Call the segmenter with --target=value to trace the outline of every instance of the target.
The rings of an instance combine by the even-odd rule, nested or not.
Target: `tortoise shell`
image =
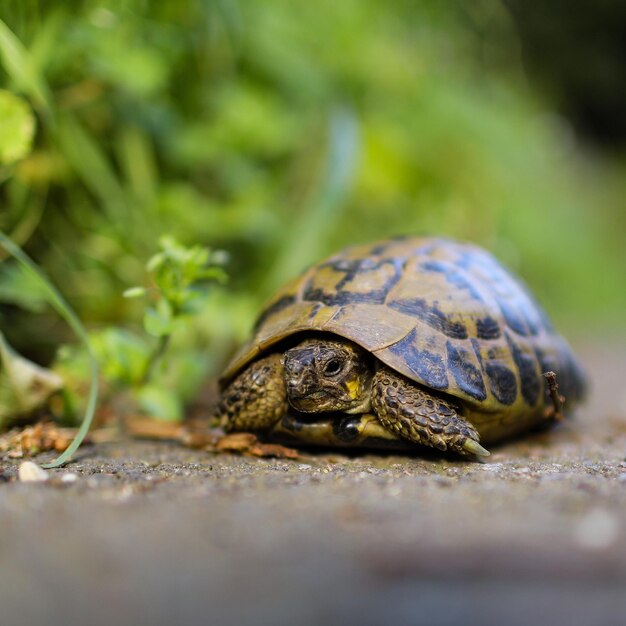
[[[440,238],[413,238],[409,237],[350,247],[312,267],[290,282],[273,297],[257,319],[252,340],[239,351],[222,376],[222,381],[227,382],[258,356],[271,350],[279,342],[299,333],[324,332],[344,337],[363,347],[388,366],[419,384],[457,399],[465,406],[471,420],[482,427],[481,434],[490,440],[490,420],[496,435],[503,423],[530,422],[545,410],[548,396],[543,372],[555,371],[562,391],[570,403],[583,395],[584,379],[568,345],[554,330],[546,315],[522,283],[510,273],[490,254],[477,246]]]

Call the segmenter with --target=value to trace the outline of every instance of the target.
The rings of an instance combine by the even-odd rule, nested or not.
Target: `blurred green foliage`
[[[166,354],[174,334],[180,327],[191,322],[193,317],[204,309],[211,284],[215,282],[224,283],[228,277],[222,267],[227,257],[222,251],[212,251],[200,246],[184,247],[171,236],[163,236],[160,242],[161,250],[150,258],[147,265],[154,287],[150,290],[140,286],[130,288],[123,293],[126,298],[140,298],[152,296],[152,302],[146,306],[143,321],[145,332],[153,337],[152,346],[138,336],[133,337],[130,333],[109,328],[101,337],[99,355],[109,380],[132,387],[143,410],[156,417],[169,420],[182,420],[184,415],[184,402],[191,399],[184,391],[189,388],[190,376],[197,383],[190,388],[193,393],[206,373],[203,359],[192,361],[186,352],[171,360]],[[182,375],[181,379],[169,380],[167,385],[163,384],[163,370],[169,373],[176,369],[171,363],[181,360],[189,367],[177,369]],[[161,367],[167,360],[167,368]]]
[[[446,234],[485,245],[527,280],[556,319],[578,328],[616,324],[626,306],[626,258],[622,251],[625,228],[623,166],[584,150],[569,127],[527,83],[519,61],[519,44],[506,9],[495,2],[334,0],[311,2],[238,0],[74,0],[70,2],[4,0],[0,15],[0,110],[8,105],[21,120],[10,128],[21,137],[10,160],[0,138],[0,225],[35,258],[91,327],[107,333],[112,325],[140,326],[141,304],[121,297],[124,290],[143,281],[145,260],[157,251],[160,234],[167,232],[186,244],[219,247],[230,253],[231,286],[211,292],[199,317],[176,335],[174,350],[184,350],[213,374],[248,330],[261,302],[284,280],[318,258],[346,244],[402,233]],[[50,315],[24,316],[15,306],[38,310],[37,293],[19,287],[19,271],[8,262],[0,265],[0,295],[4,300],[0,325],[21,350],[42,351],[64,340],[64,331]],[[29,107],[38,120],[32,152],[15,163],[30,140]]]
[[[34,118],[27,104],[10,92],[0,89],[0,164],[10,164],[23,158],[29,153],[34,131]]]

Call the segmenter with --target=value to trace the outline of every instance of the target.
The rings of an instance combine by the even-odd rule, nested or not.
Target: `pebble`
[[[490,472],[498,472],[504,467],[504,463],[491,463],[487,462],[477,467],[479,467]]]
[[[385,494],[390,497],[396,497],[401,495],[402,491],[400,487],[396,485],[389,485],[385,490]]]
[[[71,473],[66,473],[62,475],[60,479],[62,483],[73,483],[77,481],[78,479],[78,475],[70,472]]]
[[[30,461],[26,461],[21,463],[18,470],[18,476],[20,481],[25,482],[44,482],[48,480],[49,476],[47,472],[34,462]]]

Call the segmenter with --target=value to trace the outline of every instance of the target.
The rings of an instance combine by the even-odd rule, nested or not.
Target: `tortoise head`
[[[373,372],[370,354],[348,341],[321,338],[306,340],[286,351],[284,361],[286,386],[289,403],[298,411],[309,413],[329,411],[341,411],[349,413],[362,413],[369,410],[371,383]]]

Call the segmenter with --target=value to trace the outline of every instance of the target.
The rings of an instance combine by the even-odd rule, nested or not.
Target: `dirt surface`
[[[176,444],[132,441],[86,446],[74,464],[52,472],[45,483],[26,483],[15,480],[18,462],[3,462],[0,478],[0,602],[3,626],[38,624],[151,624],[381,624],[624,624],[626,613],[626,343],[583,350],[584,361],[594,380],[592,396],[575,420],[549,432],[493,449],[488,463],[478,464],[436,457],[364,456],[306,452],[297,460],[258,459],[188,450]]]

